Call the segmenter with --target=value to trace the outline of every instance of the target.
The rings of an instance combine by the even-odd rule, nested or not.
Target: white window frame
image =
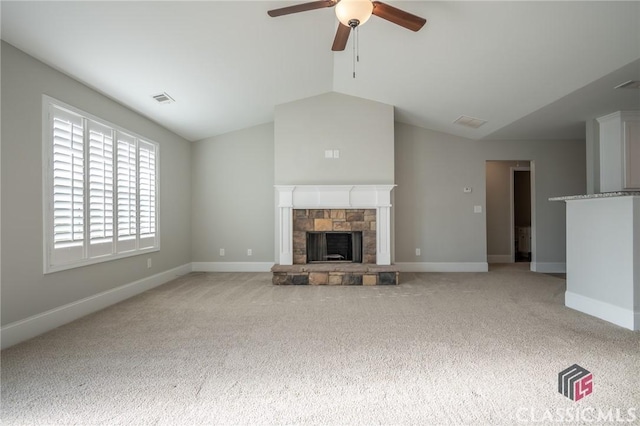
[[[158,143],[44,94],[42,100],[43,166],[43,258],[45,274],[159,251],[161,230],[160,223],[160,147]],[[54,254],[54,202],[53,183],[54,176],[53,163],[53,133],[51,112],[53,107],[73,115],[80,116],[85,125],[83,142],[84,148],[84,186],[83,199],[84,211],[82,250],[81,258],[65,261],[56,261]],[[113,148],[112,178],[113,182],[113,227],[111,241],[111,248],[102,248],[96,252],[91,250],[90,225],[87,209],[89,205],[89,169],[89,133],[87,123],[94,122],[101,126],[112,130]],[[118,209],[117,178],[118,146],[119,136],[135,141],[136,191],[136,231],[133,245],[130,239],[124,245],[119,241],[118,228]],[[155,180],[150,181],[155,187],[155,203],[153,207],[155,215],[155,230],[153,238],[141,238],[140,179],[141,174],[140,155],[143,146],[155,148]],[[145,244],[144,248],[139,248]]]

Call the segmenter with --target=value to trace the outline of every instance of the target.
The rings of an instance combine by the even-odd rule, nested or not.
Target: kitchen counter
[[[640,330],[640,191],[626,191],[597,194],[550,198],[551,201],[566,201],[567,283],[565,298],[566,306],[632,330]]]
[[[560,201],[581,200],[586,199],[609,198],[631,196],[640,196],[640,191],[618,191],[616,192],[609,192],[593,194],[578,195],[555,197],[549,198],[549,201]]]

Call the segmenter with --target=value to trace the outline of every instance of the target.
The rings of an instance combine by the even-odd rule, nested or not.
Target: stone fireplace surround
[[[341,284],[345,285],[362,284],[398,284],[398,271],[391,263],[391,192],[395,185],[276,185],[279,228],[278,234],[279,252],[279,263],[272,268],[274,284]],[[364,259],[362,264],[324,264],[318,265],[302,263],[301,251],[294,247],[294,214],[305,215],[307,219],[321,219],[328,224],[324,219],[331,219],[332,226],[342,218],[330,217],[341,215],[344,210],[345,220],[348,212],[355,216],[363,215],[363,221],[355,220],[355,222],[367,222],[371,239],[375,234],[375,256],[372,248],[373,242],[369,241],[369,257]],[[364,221],[365,212],[368,213],[368,221]],[[295,234],[298,239],[303,234]],[[357,226],[366,226],[360,223]],[[306,226],[311,226],[309,221]]]
[[[362,263],[376,264],[376,211],[372,209],[293,209],[293,264],[308,264],[307,253],[307,232],[344,232],[359,231],[363,233],[362,244]]]

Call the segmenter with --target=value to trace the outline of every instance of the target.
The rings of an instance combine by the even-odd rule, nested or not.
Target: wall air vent
[[[163,92],[152,96],[153,99],[162,104],[166,104],[175,102],[175,100],[165,92]]]
[[[453,123],[456,124],[476,129],[487,123],[487,120],[465,116],[463,115],[456,119]]]
[[[615,89],[640,89],[640,81],[637,81],[632,80],[625,82],[618,85],[613,88]]]

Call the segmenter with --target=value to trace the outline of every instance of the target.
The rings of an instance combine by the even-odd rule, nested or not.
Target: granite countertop
[[[578,200],[587,199],[608,198],[630,196],[640,196],[640,191],[617,191],[615,192],[609,192],[593,194],[579,195],[566,196],[556,197],[549,198],[549,201],[563,201]]]

